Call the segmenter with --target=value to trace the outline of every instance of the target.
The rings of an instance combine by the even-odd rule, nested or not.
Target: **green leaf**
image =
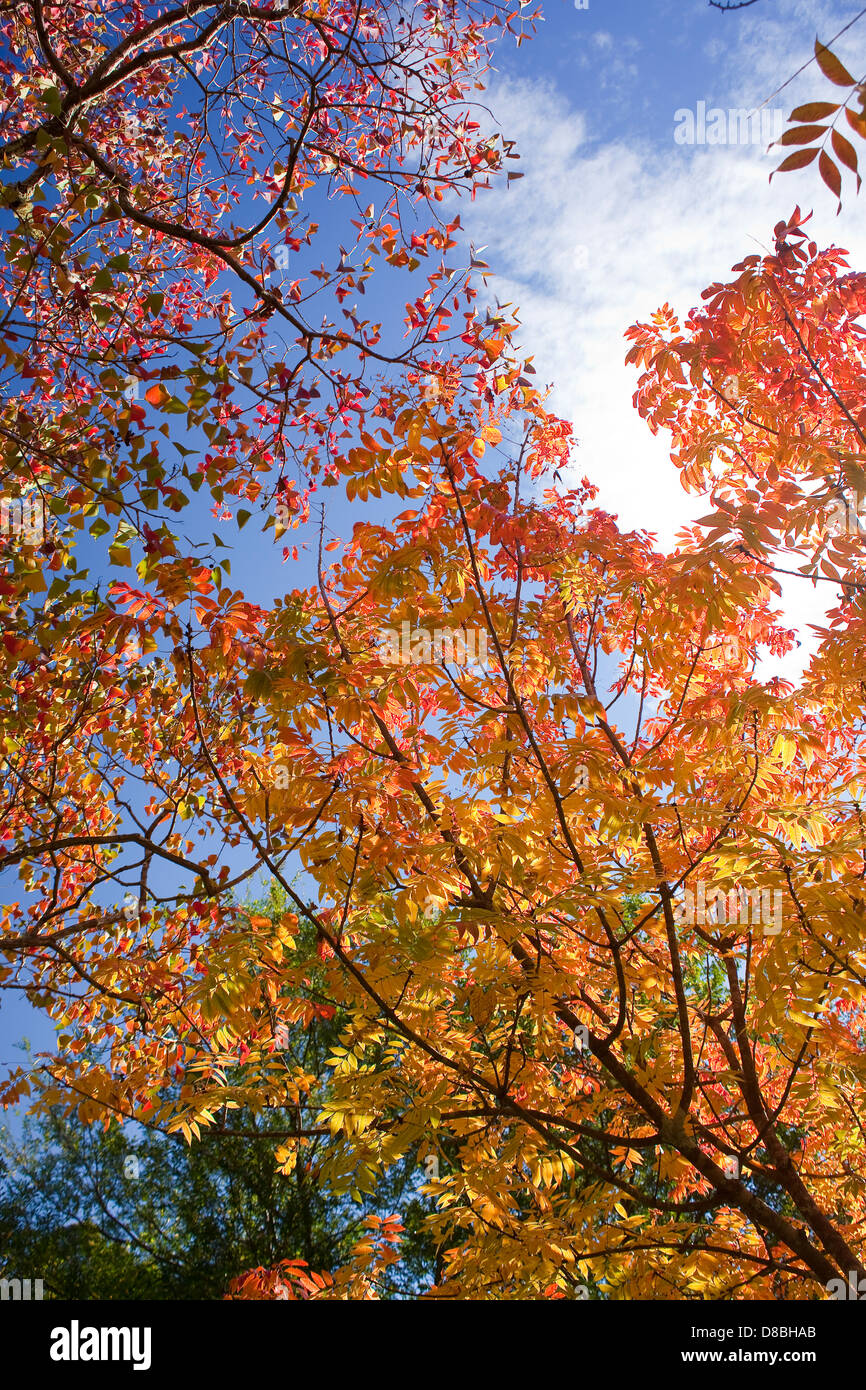
[[[255,670],[249,674],[245,683],[245,692],[251,697],[255,699],[269,696],[273,690],[271,678],[266,672]]]
[[[60,115],[61,111],[61,95],[59,89],[55,86],[49,86],[43,90],[41,97],[42,103],[55,115]]]

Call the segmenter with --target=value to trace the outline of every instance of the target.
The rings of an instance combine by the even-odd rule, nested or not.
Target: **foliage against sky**
[[[622,531],[574,466],[572,425],[552,414],[517,343],[515,310],[475,312],[476,287],[458,265],[453,191],[512,175],[508,142],[487,135],[472,108],[490,37],[525,21],[502,8],[244,5],[41,7],[37,1],[5,10],[5,316],[4,479],[48,509],[44,539],[5,538],[2,595],[4,991],[22,991],[58,1025],[57,1051],[7,1078],[4,1101],[74,1107],[82,1121],[140,1120],[194,1143],[272,1110],[285,1117],[276,1162],[359,1202],[411,1154],[424,1168],[437,1264],[430,1298],[525,1297],[822,1297],[831,1278],[863,1270],[863,861],[861,715],[864,584],[860,531],[838,529],[839,503],[865,490],[861,276],[811,239],[799,209],[775,226],[772,251],[746,256],[683,323],[668,305],[628,331],[640,415],[672,435],[672,465],[713,510],[664,554],[645,530]],[[378,1297],[400,1256],[400,1220],[370,1213],[370,1234],[332,1268],[259,1267],[234,1286],[239,1296]],[[250,601],[199,534],[206,505],[224,530],[309,545],[296,585],[267,603]],[[795,639],[779,608],[779,574],[794,569],[835,595],[816,657],[801,685],[760,676],[758,655],[788,651]],[[314,1069],[286,1057],[282,1031],[338,1019],[338,1041]],[[452,662],[422,637],[446,630],[485,633],[487,664]],[[278,912],[242,907],[243,884],[263,872],[285,895]],[[414,632],[412,662],[386,663],[382,632]],[[327,530],[326,485],[351,508],[342,539]],[[383,279],[381,325],[355,307]],[[700,891],[716,895],[715,914],[694,910]]]

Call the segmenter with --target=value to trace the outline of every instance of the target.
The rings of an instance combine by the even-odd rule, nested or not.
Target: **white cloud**
[[[486,99],[521,153],[522,181],[481,196],[462,216],[467,234],[487,247],[485,258],[496,272],[491,293],[520,307],[523,348],[534,357],[540,380],[553,383],[552,407],[572,421],[579,440],[575,470],[600,486],[599,504],[618,514],[623,527],[652,530],[668,548],[683,522],[706,512],[706,501],[686,495],[669,457],[667,436],[653,438],[631,404],[637,375],[623,364],[626,328],[667,301],[682,316],[699,302],[703,288],[728,277],[731,265],[747,254],[771,249],[773,223],[788,215],[796,202],[816,210],[809,228],[819,244],[839,243],[852,251],[852,264],[866,266],[866,243],[860,206],[849,181],[842,216],[835,218],[836,203],[812,169],[767,181],[780,153],[765,155],[761,146],[684,146],[673,143],[674,110],[685,103],[670,96],[670,140],[651,142],[638,133],[628,140],[606,141],[592,131],[591,116],[549,82],[498,79],[493,82]],[[788,0],[780,15],[742,29],[705,100],[731,107],[756,105],[798,67],[814,38],[815,7]],[[787,621],[800,627],[820,621],[833,590],[791,578],[785,585]],[[788,109],[798,101],[824,95],[826,83],[813,66],[778,99]],[[806,639],[798,655],[785,662],[785,674],[797,674],[811,645]],[[828,38],[835,30],[825,13],[822,31]]]

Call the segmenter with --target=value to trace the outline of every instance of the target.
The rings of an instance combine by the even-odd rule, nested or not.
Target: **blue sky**
[[[761,144],[678,144],[674,138],[677,111],[707,107],[752,109],[767,101],[787,114],[796,103],[825,95],[828,85],[814,64],[777,96],[772,93],[811,57],[816,32],[826,42],[858,13],[859,5],[811,0],[762,0],[739,13],[721,14],[702,0],[589,0],[588,9],[576,9],[571,0],[550,0],[535,39],[518,47],[506,39],[497,52],[485,97],[485,119],[516,141],[523,179],[461,204],[466,252],[471,239],[494,271],[488,294],[520,306],[523,348],[535,358],[540,380],[554,384],[553,407],[573,421],[579,442],[574,471],[600,485],[600,503],[620,516],[622,526],[651,530],[669,547],[683,521],[703,514],[705,503],[682,492],[663,437],[653,438],[631,406],[636,374],[623,364],[625,329],[667,301],[683,314],[743,256],[769,246],[772,225],[799,204],[815,212],[809,229],[819,243],[847,246],[855,268],[866,266],[865,205],[848,182],[842,215],[812,168],[767,182],[778,155],[766,155]],[[283,566],[272,534],[261,537],[253,521],[233,536],[232,583],[260,603],[311,578],[309,565]],[[26,1031],[37,1048],[51,1045],[52,1029],[22,1002],[6,997],[0,1017],[0,1066],[20,1059],[12,1045]],[[806,638],[797,658],[767,668],[794,675],[809,649],[807,624],[822,619],[822,599],[803,581],[791,580],[785,590],[786,613]],[[838,53],[858,75],[866,68],[866,17],[837,44]],[[336,488],[327,495],[330,534],[349,534],[354,510],[334,505]],[[400,318],[403,304],[385,307],[378,299],[378,312]]]
[[[864,202],[845,184],[843,213],[812,168],[768,180],[780,152],[766,153],[764,144],[678,144],[676,114],[687,108],[779,109],[785,121],[794,105],[835,92],[813,63],[781,92],[773,95],[813,54],[816,34],[826,43],[859,13],[861,6],[810,0],[760,0],[748,9],[725,15],[701,0],[589,0],[589,9],[577,11],[569,0],[551,0],[535,41],[499,55],[486,98],[493,118],[517,142],[524,179],[480,196],[464,217],[465,230],[497,273],[490,292],[520,306],[524,347],[534,355],[540,380],[553,384],[552,406],[573,422],[578,440],[575,468],[600,486],[599,503],[618,515],[623,527],[650,529],[668,549],[683,522],[706,512],[705,500],[685,495],[669,458],[667,436],[653,438],[631,405],[637,374],[623,363],[625,329],[667,301],[682,315],[699,302],[704,287],[723,278],[744,255],[772,249],[772,226],[799,205],[814,214],[808,228],[819,244],[845,246],[856,269],[865,266]],[[789,579],[783,592],[787,618],[802,631],[803,644],[791,657],[768,663],[764,674],[799,675],[812,647],[808,624],[822,620],[825,598],[804,581]],[[866,68],[866,15],[834,47],[858,77]]]

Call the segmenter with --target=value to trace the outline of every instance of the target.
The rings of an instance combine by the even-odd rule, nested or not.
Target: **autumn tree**
[[[588,506],[588,488],[523,500],[535,475],[564,461],[569,429],[538,410],[519,376],[479,380],[472,403],[443,402],[420,423],[418,406],[399,414],[379,446],[352,451],[343,466],[353,488],[384,476],[397,447],[407,469],[392,483],[416,502],[393,529],[359,523],[342,561],[321,581],[319,622],[301,636],[294,615],[274,615],[275,653],[255,689],[272,707],[257,741],[269,758],[255,763],[261,789],[231,797],[249,843],[265,850],[274,826],[292,825],[320,901],[294,900],[299,920],[315,918],[333,971],[333,998],[356,995],[358,1014],[332,1064],[344,1094],[325,1107],[359,1165],[386,1162],[400,1147],[396,1108],[411,1132],[425,1122],[443,1157],[435,1230],[452,1242],[437,1297],[573,1294],[589,1282],[615,1296],[818,1297],[831,1280],[859,1267],[863,851],[856,727],[848,700],[861,681],[839,655],[859,638],[859,537],[830,535],[838,515],[799,472],[822,431],[845,448],[846,397],[859,377],[858,278],[843,274],[840,253],[805,249],[798,215],[778,232],[780,252],[740,268],[739,281],[708,293],[713,312],[681,328],[667,309],[633,333],[632,359],[645,367],[637,402],[654,427],[672,428],[686,485],[708,487],[736,535],[720,534],[717,513],[669,558]],[[758,652],[785,653],[793,639],[778,619],[778,584],[765,550],[783,543],[772,492],[785,496],[784,522],[834,556],[846,604],[814,668],[833,663],[834,685],[760,680]],[[485,668],[456,667],[423,643],[431,629],[483,628],[492,658]],[[413,635],[411,664],[381,665],[381,631],[406,622]],[[390,1035],[404,1039],[399,1068],[385,1068],[374,1050]],[[444,1162],[446,1134],[459,1144],[459,1158]],[[322,807],[314,833],[307,829],[309,804]],[[508,461],[481,468],[492,449]],[[798,333],[809,346],[791,360]]]
[[[0,1277],[17,1278],[38,1269],[46,1299],[221,1299],[234,1279],[255,1267],[271,1268],[288,1259],[296,1270],[329,1268],[347,1257],[364,1232],[367,1214],[399,1214],[403,1232],[400,1263],[382,1296],[401,1297],[427,1286],[433,1276],[435,1251],[424,1227],[431,1201],[418,1190],[421,1173],[411,1151],[362,1202],[349,1194],[337,1199],[316,1176],[316,1164],[331,1139],[326,1125],[309,1145],[309,1172],[298,1166],[289,1178],[279,1172],[275,1156],[286,1124],[285,1112],[273,1108],[243,1118],[243,1130],[227,1136],[219,1124],[202,1131],[202,1142],[188,1145],[180,1133],[168,1135],[149,1123],[83,1124],[77,1114],[54,1106],[45,1113],[23,1119],[18,1133],[0,1128]],[[344,1022],[336,1015],[286,1027],[279,1052],[285,1069],[321,1070]],[[301,944],[316,975],[315,936],[310,932]],[[278,916],[285,907],[277,893],[257,909]]]
[[[370,341],[361,330],[297,328],[285,415],[244,417],[260,314],[283,318],[250,268],[254,237],[233,255],[215,365],[186,366],[185,402],[164,384],[195,323],[222,304],[173,269],[180,319],[162,321],[170,293],[146,311],[174,346],[138,417],[62,377],[56,411],[13,404],[9,468],[59,469],[60,443],[86,422],[64,507],[113,517],[111,490],[91,486],[104,445],[87,431],[108,410],[124,451],[119,483],[133,491],[144,478],[169,509],[202,477],[219,507],[281,468],[283,440],[297,440],[298,492],[287,512],[315,556],[313,572],[269,609],[252,604],[169,530],[114,534],[110,595],[86,597],[64,548],[51,558],[62,572],[34,615],[40,573],[31,546],[10,555],[7,574],[4,868],[21,876],[20,900],[5,908],[3,984],[48,1009],[60,1029],[58,1052],[9,1080],[4,1099],[75,1107],[83,1121],[134,1117],[193,1142],[272,1110],[285,1117],[276,1163],[362,1199],[411,1154],[434,1205],[428,1232],[439,1254],[429,1298],[573,1297],[823,1298],[832,1280],[863,1271],[861,679],[851,655],[862,649],[862,545],[848,505],[862,478],[862,277],[807,239],[799,213],[777,227],[774,254],[747,258],[683,325],[667,307],[629,332],[639,408],[653,429],[668,429],[685,486],[710,493],[713,512],[669,556],[598,509],[589,482],[565,488],[572,429],[548,411],[512,341],[517,325],[506,312],[465,316],[445,342],[444,264],[406,316],[425,341],[391,357],[369,396]],[[399,1257],[400,1221],[371,1213],[369,1233],[334,1268],[257,1267],[235,1285],[238,1297],[379,1297]],[[34,39],[61,105],[41,122],[53,194],[21,217],[62,226],[60,192],[76,196],[91,167],[62,122],[105,69],[80,37],[44,47],[33,10]],[[222,11],[204,80],[227,84],[229,170],[248,156],[239,79],[271,63],[270,14]],[[760,655],[784,655],[794,640],[779,612],[779,569],[839,591],[817,656],[801,686],[761,676]],[[191,239],[135,216],[138,199],[96,161],[112,228],[124,216],[159,257]],[[341,1020],[337,1043],[317,1067],[285,1066],[279,1038],[328,1016]],[[304,494],[325,473],[358,511],[341,551]],[[476,30],[452,59],[431,8],[424,69],[442,83],[471,77]],[[347,190],[359,177],[332,96],[299,138],[305,151],[328,130]],[[172,411],[213,441],[214,454],[166,471]],[[287,897],[279,917],[242,910],[236,888],[263,869]],[[22,317],[35,323],[46,310],[28,297],[42,231],[15,250]],[[318,57],[322,17],[300,11],[278,22]],[[204,219],[194,266],[225,261],[208,211]],[[395,225],[373,238],[408,271],[414,258]],[[104,282],[106,326],[125,319],[116,288]],[[78,343],[73,292],[63,290],[62,328]],[[309,384],[318,372],[338,391],[319,407]],[[227,221],[248,195],[218,187]],[[31,388],[53,402],[57,364]],[[331,1140],[319,1159],[310,1150],[325,1128]],[[466,153],[455,129],[451,173]]]
[[[13,916],[5,941],[17,959],[58,960],[85,982],[88,935],[127,921],[126,899],[147,902],[155,869],[186,871],[186,857],[177,853],[177,825],[195,804],[178,797],[171,815],[154,820],[144,811],[162,749],[136,694],[141,661],[157,654],[148,616],[172,614],[148,682],[181,651],[193,594],[209,606],[208,629],[225,656],[258,616],[228,587],[226,528],[267,516],[285,534],[306,514],[310,492],[332,478],[335,443],[379,407],[380,373],[436,358],[452,337],[477,339],[470,286],[446,257],[455,247],[455,212],[442,213],[447,192],[473,191],[503,164],[504,145],[481,131],[471,103],[495,28],[524,25],[507,10],[440,3],[404,8],[298,4],[60,5],[13,1],[2,12],[4,105],[0,151],[7,253],[3,265],[2,545],[3,839],[30,863],[71,850],[43,909]],[[383,326],[358,311],[377,264],[391,294],[411,289],[405,324]],[[225,842],[195,865],[185,901],[210,892]],[[313,219],[335,204],[346,209],[338,234]],[[123,726],[137,746],[130,766],[114,739]],[[222,537],[208,531],[208,510],[224,524]],[[220,891],[238,879],[220,863]],[[409,281],[425,264],[430,271],[420,286]]]

